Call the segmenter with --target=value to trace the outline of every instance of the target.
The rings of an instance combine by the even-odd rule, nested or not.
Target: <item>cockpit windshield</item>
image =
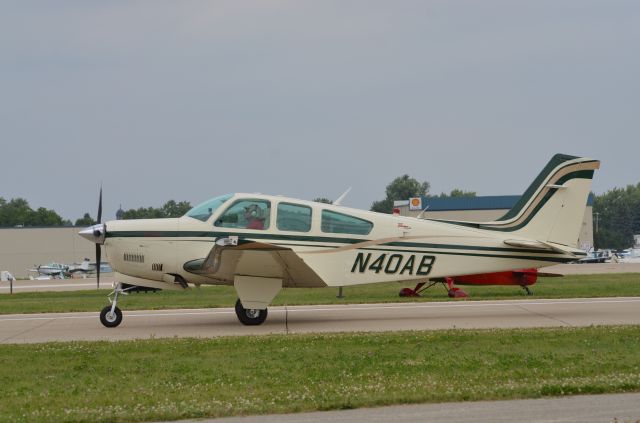
[[[220,196],[209,200],[193,208],[184,215],[186,216],[206,222],[217,209],[230,198],[234,195],[232,194],[228,194],[226,195]]]

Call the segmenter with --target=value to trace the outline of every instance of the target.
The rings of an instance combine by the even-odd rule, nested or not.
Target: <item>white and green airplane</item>
[[[102,244],[115,273],[115,289],[109,304],[101,312],[100,321],[107,327],[119,326],[123,316],[117,305],[119,294],[138,287],[161,289],[185,289],[190,285],[233,285],[239,298],[235,308],[238,319],[245,325],[259,325],[265,321],[269,304],[283,287],[334,287],[394,281],[401,282],[418,282],[438,278],[542,267],[576,260],[586,255],[577,245],[594,170],[599,168],[599,161],[564,155],[555,155],[512,209],[500,219],[490,222],[450,221],[397,216],[277,196],[239,193],[220,196],[198,205],[181,218],[112,221],[97,224],[80,232],[82,236],[96,244],[96,262],[100,261]],[[97,221],[101,221],[101,194]]]

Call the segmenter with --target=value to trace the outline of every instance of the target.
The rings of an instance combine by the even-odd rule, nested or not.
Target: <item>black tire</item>
[[[116,327],[122,322],[123,316],[121,310],[116,306],[112,315],[111,312],[111,304],[102,309],[100,316],[100,321],[105,327],[110,328]]]
[[[254,309],[245,309],[242,305],[241,301],[238,299],[235,305],[235,311],[238,318],[242,324],[250,326],[263,324],[262,323],[266,320],[268,312],[267,309],[262,310]]]

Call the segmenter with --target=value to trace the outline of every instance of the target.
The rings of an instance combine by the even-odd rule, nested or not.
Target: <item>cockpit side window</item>
[[[308,232],[311,228],[311,222],[312,210],[310,207],[289,203],[279,203],[277,207],[277,216],[276,225],[279,230],[287,231]]]
[[[270,220],[270,202],[265,200],[239,200],[227,209],[213,224],[217,227],[242,229],[265,230],[269,228]]]
[[[366,235],[370,233],[373,227],[373,223],[359,218],[323,209],[321,219],[321,231],[329,233],[338,233],[362,235]]]
[[[185,215],[186,216],[206,222],[216,210],[230,198],[232,197],[232,194],[229,194],[221,196],[209,200],[195,207],[188,211]]]

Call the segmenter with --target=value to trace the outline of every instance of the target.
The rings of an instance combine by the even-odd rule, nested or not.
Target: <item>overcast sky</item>
[[[100,182],[104,183],[104,218],[112,219],[120,203],[124,209],[160,205],[170,199],[198,202],[226,192],[258,192],[310,199],[319,196],[336,198],[350,186],[354,187],[344,204],[364,209],[383,197],[386,184],[403,173],[432,184],[432,194],[459,188],[485,195],[521,194],[555,152],[587,156],[603,161],[592,188],[597,193],[640,181],[640,1],[539,1],[371,1],[264,1],[5,1],[0,2],[0,197],[25,197],[32,207],[51,208],[72,221],[89,211],[95,217]]]

